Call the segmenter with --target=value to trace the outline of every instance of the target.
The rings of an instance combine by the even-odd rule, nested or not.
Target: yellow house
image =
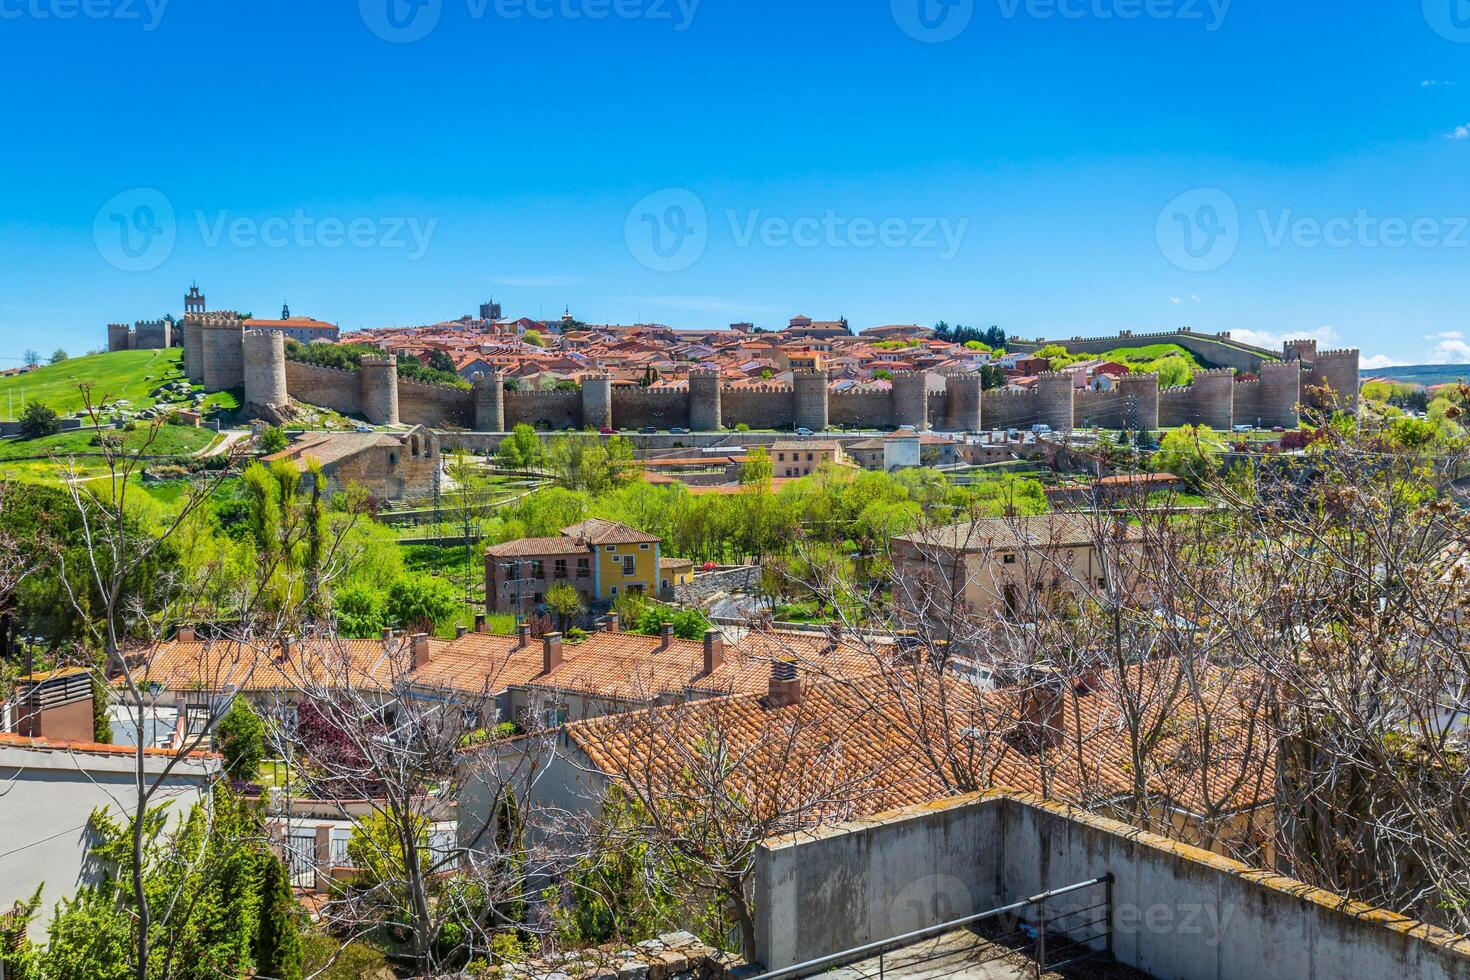
[[[594,518],[563,529],[558,537],[522,539],[486,549],[487,611],[519,613],[542,603],[547,589],[558,584],[572,585],[587,602],[610,602],[628,593],[656,595],[660,588],[660,538],[619,523]]]

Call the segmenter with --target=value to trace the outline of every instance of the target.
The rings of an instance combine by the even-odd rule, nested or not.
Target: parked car
[[[805,427],[799,427],[795,430],[795,434],[802,436],[810,436],[814,434],[813,431]]]
[[[600,434],[605,435],[611,435],[616,434],[616,430],[610,427],[602,427],[599,431]]]
[[[640,433],[647,435],[657,434],[658,430],[656,426],[645,426],[639,430]]]
[[[1031,426],[1031,432],[1038,435],[1051,433],[1052,429],[1048,424],[1038,423]]]
[[[678,427],[674,427],[669,430],[671,434],[680,435],[689,434],[689,429]]]
[[[1233,431],[1237,433],[1247,433],[1253,431],[1254,427],[1247,424],[1238,424],[1233,426]]]
[[[358,433],[370,433],[374,431],[373,427],[363,424],[359,424],[354,427],[354,431]]]

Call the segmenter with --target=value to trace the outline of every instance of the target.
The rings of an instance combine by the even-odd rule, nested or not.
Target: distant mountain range
[[[1470,380],[1470,364],[1431,364],[1402,366],[1362,371],[1365,376],[1390,378],[1402,382],[1429,386],[1456,382],[1462,380]]]

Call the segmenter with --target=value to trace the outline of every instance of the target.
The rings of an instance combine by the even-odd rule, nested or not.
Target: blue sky
[[[1036,336],[1189,325],[1265,341],[1308,334],[1386,362],[1470,361],[1470,3],[1458,0],[1347,4],[1302,0],[408,0],[204,2],[200,0],[0,0],[6,150],[0,157],[0,357],[100,344],[105,323],[179,312],[183,290],[196,277],[213,307],[274,313],[281,304],[350,328],[424,322],[469,312],[493,294],[509,313],[553,316],[566,305],[585,320],[707,327],[744,319],[775,327],[797,312],[864,325],[951,320]]]

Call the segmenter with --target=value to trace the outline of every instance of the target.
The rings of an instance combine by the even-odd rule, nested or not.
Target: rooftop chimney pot
[[[704,674],[709,675],[716,671],[724,663],[724,649],[723,636],[720,630],[716,628],[709,628],[704,635]]]
[[[802,698],[802,686],[798,675],[796,662],[790,659],[780,658],[773,661],[768,693],[768,702],[772,708],[781,708],[801,703]]]
[[[483,633],[488,632],[487,619],[486,614],[476,614],[474,622],[474,631],[477,633]]]
[[[661,641],[660,650],[666,650],[671,647],[673,639],[673,625],[670,623],[664,623],[661,628]]]
[[[609,633],[616,633],[620,632],[620,615],[615,611],[610,611],[605,618],[605,631]]]
[[[562,633],[548,633],[543,638],[543,675],[548,674],[562,663]]]
[[[412,636],[411,643],[411,667],[416,670],[426,665],[430,660],[430,639],[428,633],[420,633]]]
[[[518,644],[520,648],[524,648],[528,646],[531,638],[531,626],[527,623],[522,622],[517,624],[517,628]]]

